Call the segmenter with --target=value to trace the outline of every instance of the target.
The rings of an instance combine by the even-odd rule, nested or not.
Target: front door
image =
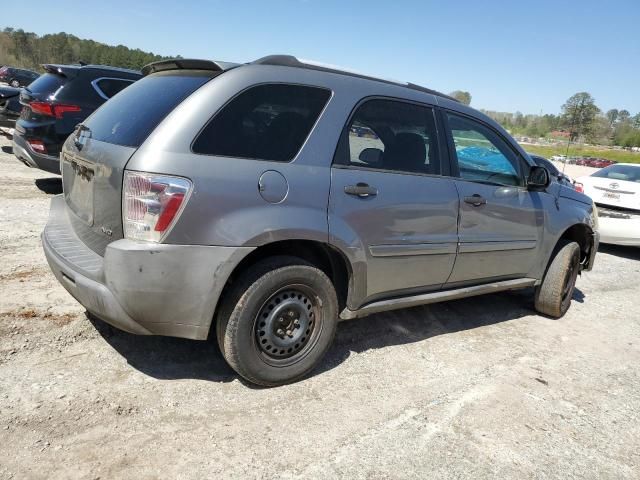
[[[525,179],[526,164],[514,150],[493,129],[467,117],[451,114],[445,114],[450,134],[450,141],[459,172],[459,178],[455,183],[460,199],[460,212],[458,256],[449,281],[449,286],[526,276],[533,266],[536,259],[536,248],[541,239],[543,215],[539,193],[527,191]]]
[[[381,99],[364,102],[356,111],[342,135],[331,174],[331,190],[329,206],[329,221],[330,241],[349,255],[351,263],[357,270],[349,307],[354,308],[379,298],[440,288],[450,275],[455,260],[457,243],[458,197],[453,179],[441,177],[441,160],[433,108],[404,102]]]

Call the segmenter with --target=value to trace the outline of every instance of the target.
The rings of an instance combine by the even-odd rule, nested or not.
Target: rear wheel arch
[[[337,294],[340,311],[346,306],[351,288],[353,273],[352,267],[346,256],[340,251],[326,243],[313,240],[285,240],[269,243],[258,247],[242,259],[235,267],[228,278],[217,302],[216,310],[213,317],[212,327],[214,325],[219,311],[234,283],[241,275],[254,265],[268,258],[275,257],[292,257],[300,259],[309,264],[316,267],[326,274],[333,284]],[[210,329],[210,334],[215,331],[215,327]]]

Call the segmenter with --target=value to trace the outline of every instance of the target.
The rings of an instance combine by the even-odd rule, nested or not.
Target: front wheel
[[[563,316],[569,308],[575,287],[577,276],[580,270],[580,246],[575,242],[566,242],[561,244],[548,268],[541,285],[536,288],[535,297],[535,307],[537,311],[551,317],[558,318]]]
[[[239,374],[250,382],[266,386],[277,386],[295,381],[303,377],[317,365],[332,343],[337,324],[338,308],[336,292],[329,278],[319,269],[299,259],[292,257],[275,257],[257,263],[237,279],[223,301],[217,320],[217,335],[220,348],[229,365]]]

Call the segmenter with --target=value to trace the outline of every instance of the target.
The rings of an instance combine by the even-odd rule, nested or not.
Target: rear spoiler
[[[185,69],[190,70],[206,70],[219,72],[234,68],[240,65],[236,63],[217,61],[193,59],[170,59],[151,63],[143,67],[141,71],[144,76],[154,73],[163,71]]]
[[[76,77],[78,73],[78,68],[73,66],[62,65],[50,64],[43,64],[42,67],[47,73],[58,74],[70,79]]]

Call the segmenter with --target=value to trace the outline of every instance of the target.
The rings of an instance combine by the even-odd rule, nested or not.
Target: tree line
[[[41,69],[40,65],[46,63],[73,64],[81,61],[90,64],[101,64],[125,68],[138,69],[149,63],[167,58],[177,57],[164,57],[137,49],[131,49],[123,45],[112,46],[91,40],[82,39],[64,32],[39,36],[32,32],[26,32],[22,29],[4,28],[0,33],[0,65],[7,65],[30,69],[40,73]]]
[[[563,104],[559,115],[550,114],[538,115],[524,115],[519,112],[512,113],[489,111],[483,111],[512,133],[536,138],[552,136],[554,133],[569,137],[573,141],[580,141],[593,144],[629,147],[640,147],[640,112],[634,115],[625,109],[612,109],[604,112],[597,106],[593,97],[587,92],[580,92],[573,95]]]

